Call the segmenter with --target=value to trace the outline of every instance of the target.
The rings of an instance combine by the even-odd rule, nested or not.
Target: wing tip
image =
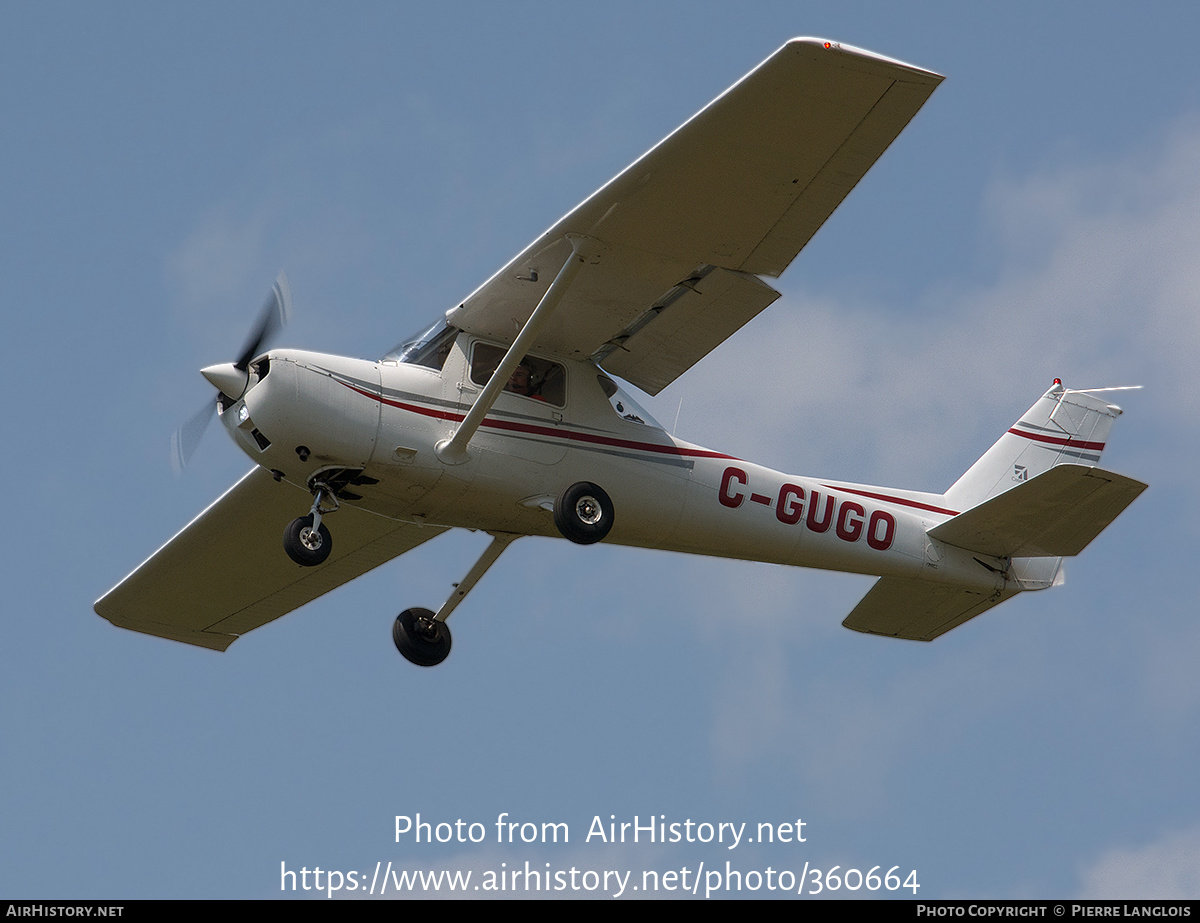
[[[902,69],[927,82],[939,83],[945,78],[937,73],[901,60],[876,53],[869,50],[824,38],[811,36],[798,36],[785,43],[785,48],[810,49],[839,53],[864,61],[884,65],[888,67]]]
[[[96,614],[106,620],[114,627],[221,652],[225,651],[241,635],[211,632],[184,628],[126,616],[102,606],[103,598],[93,606]]]

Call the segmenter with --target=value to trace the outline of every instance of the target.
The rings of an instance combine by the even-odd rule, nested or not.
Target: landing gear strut
[[[454,585],[454,591],[436,614],[425,608],[412,608],[404,610],[395,620],[392,633],[394,643],[401,654],[409,661],[420,666],[434,666],[443,661],[450,652],[451,636],[446,620],[452,612],[509,544],[521,535],[510,533],[494,533],[490,544],[462,581]]]

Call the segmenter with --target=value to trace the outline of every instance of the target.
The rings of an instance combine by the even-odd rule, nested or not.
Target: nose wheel
[[[298,564],[311,567],[323,563],[328,557],[332,548],[331,535],[325,525],[320,523],[314,528],[314,518],[312,514],[293,520],[286,528],[283,539],[283,546],[289,557]]]
[[[409,661],[420,666],[434,666],[445,660],[451,650],[451,633],[445,622],[437,620],[432,611],[424,608],[411,608],[403,611],[395,620],[392,633],[394,643],[401,654]]]

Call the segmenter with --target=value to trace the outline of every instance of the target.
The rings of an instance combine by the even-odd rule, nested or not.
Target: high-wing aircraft
[[[1018,593],[1059,583],[1062,557],[1079,554],[1147,485],[1096,467],[1118,409],[1093,392],[1066,389],[1058,380],[946,493],[937,494],[788,475],[676,439],[654,421],[618,378],[654,396],[780,296],[763,278],[778,277],[940,84],[940,75],[859,49],[810,38],[788,43],[554,225],[436,323],[375,361],[264,347],[290,309],[287,281],[280,275],[256,332],[237,361],[202,370],[216,388],[215,413],[256,467],[96,604],[96,612],[117,626],[223,651],[240,636],[454,527],[486,531],[493,540],[437,611],[409,607],[393,623],[393,641],[408,661],[427,666],[442,662],[451,648],[446,619],[513,540],[531,534],[871,574],[880,578],[842,624],[861,632],[928,641]],[[176,449],[185,456],[204,418],[184,429]]]

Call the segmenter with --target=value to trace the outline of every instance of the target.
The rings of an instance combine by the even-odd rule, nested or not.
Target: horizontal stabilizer
[[[1016,594],[1016,589],[983,591],[946,584],[892,577],[880,578],[842,624],[846,627],[861,632],[912,640],[930,641]]]
[[[929,536],[961,548],[999,557],[1071,556],[1078,554],[1146,488],[1146,484],[1102,469],[1072,464],[1060,464],[929,530]]]

